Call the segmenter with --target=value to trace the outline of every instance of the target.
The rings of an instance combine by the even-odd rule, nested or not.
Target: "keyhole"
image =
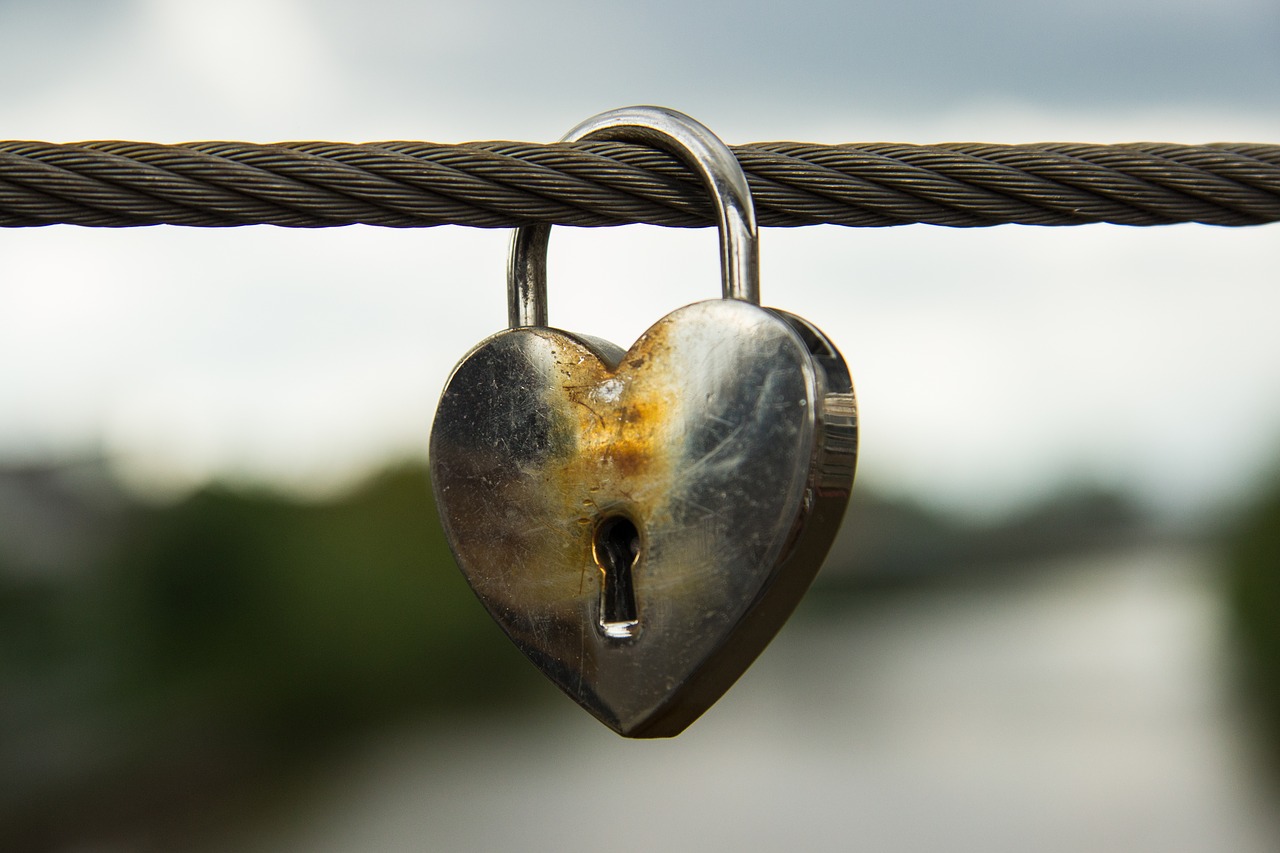
[[[597,526],[593,543],[594,557],[602,573],[600,627],[607,637],[622,639],[633,637],[639,622],[632,580],[632,568],[640,553],[640,534],[634,523],[628,517],[617,515],[604,518]]]

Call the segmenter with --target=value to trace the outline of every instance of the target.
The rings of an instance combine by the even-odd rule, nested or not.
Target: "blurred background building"
[[[834,553],[795,620],[725,699],[679,739],[645,744],[620,741],[561,697],[499,636],[456,572],[436,525],[423,463],[432,408],[453,362],[504,322],[506,232],[154,228],[104,231],[57,226],[0,233],[0,848],[16,850],[477,850],[700,849],[1271,851],[1280,844],[1275,785],[1280,725],[1280,486],[1278,227],[770,229],[762,235],[763,300],[813,319],[843,348],[858,389],[864,428],[857,497]],[[843,4],[401,2],[0,0],[1,111],[5,138],[191,140],[555,139],[583,117],[627,103],[661,103],[695,115],[729,141],[1280,141],[1280,8],[1260,0]],[[714,233],[631,227],[555,230],[549,275],[553,324],[627,344],[666,311],[718,291]]]

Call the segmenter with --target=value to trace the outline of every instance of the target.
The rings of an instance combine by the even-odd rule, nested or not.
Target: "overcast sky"
[[[659,103],[691,113],[732,143],[790,138],[812,141],[1280,141],[1280,5],[1271,0],[894,3],[283,2],[279,0],[0,3],[0,137],[53,140],[330,139],[553,139],[593,112],[634,103]],[[762,232],[764,300],[815,320],[842,346],[856,381],[865,425],[860,477],[886,490],[977,512],[1010,506],[1067,481],[1117,483],[1169,508],[1201,512],[1242,492],[1280,452],[1279,228],[1002,228],[960,231],[918,226],[874,231],[826,227]],[[449,227],[416,231],[158,228],[106,231],[60,227],[0,232],[0,454],[12,460],[105,453],[133,483],[179,489],[227,473],[304,488],[331,487],[392,456],[422,453],[434,403],[450,367],[471,345],[503,325],[506,233]],[[553,324],[627,343],[668,310],[718,292],[714,233],[637,228],[555,230],[550,272]]]

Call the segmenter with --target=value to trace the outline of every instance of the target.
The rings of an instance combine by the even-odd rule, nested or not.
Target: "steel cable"
[[[165,224],[210,227],[268,224],[289,227],[322,227],[359,224],[406,228],[450,224],[480,227],[512,227],[536,223],[587,226],[645,223],[681,227],[713,225],[711,207],[694,175],[677,159],[653,148],[614,142],[555,143],[481,142],[456,145],[402,142],[360,144],[203,142],[174,145],[113,141],[62,144],[0,141],[0,227],[64,224],[105,227]],[[748,176],[762,226],[799,226],[825,223],[864,227],[919,223],[963,227],[1004,224],[1071,225],[1103,222],[1143,226],[1187,222],[1234,226],[1280,221],[1280,145],[1229,143],[1196,146],[1161,143],[1008,145],[955,143],[928,146],[885,143],[838,145],[774,142],[733,147]]]

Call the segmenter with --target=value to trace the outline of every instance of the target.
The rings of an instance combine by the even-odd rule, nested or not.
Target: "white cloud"
[[[333,34],[319,31],[306,4],[300,0],[220,0],[216,4],[194,0],[145,0],[139,3],[138,45],[151,54],[170,86],[176,81],[187,91],[187,97],[203,100],[207,109],[219,111],[313,110],[328,90],[340,82],[326,49]]]

